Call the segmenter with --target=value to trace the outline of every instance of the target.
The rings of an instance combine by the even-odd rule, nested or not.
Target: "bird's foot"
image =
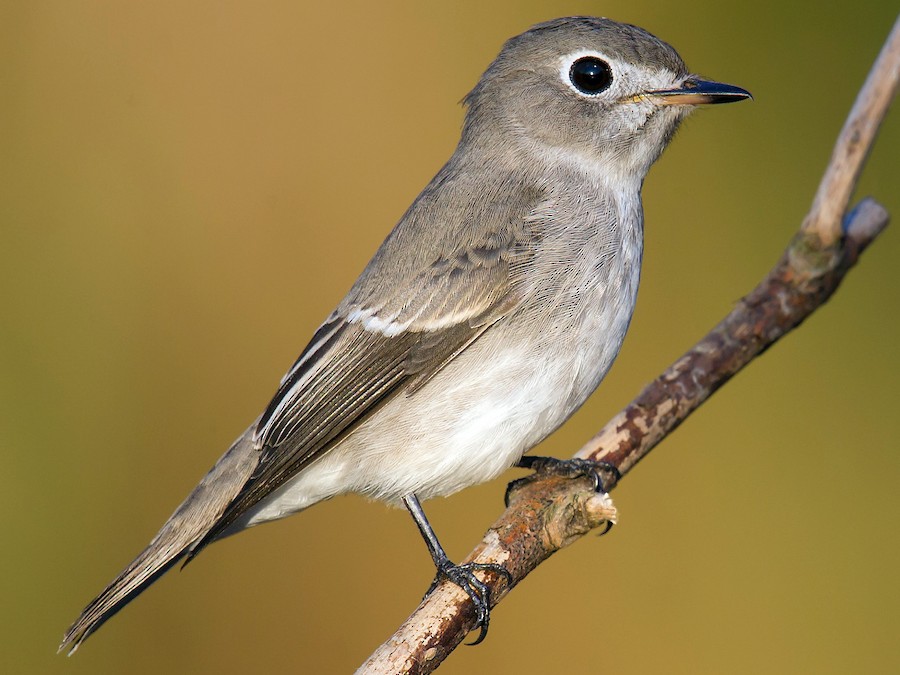
[[[512,576],[509,571],[499,564],[473,563],[454,564],[447,558],[438,564],[436,576],[425,596],[431,593],[444,577],[464,590],[469,596],[474,606],[476,617],[475,627],[480,629],[478,637],[469,645],[477,645],[485,639],[489,627],[491,603],[490,588],[475,575],[474,571],[487,571],[495,573],[505,578],[507,584],[511,586],[513,582]]]
[[[505,502],[508,507],[512,493],[544,476],[551,475],[573,478],[584,476],[589,476],[593,480],[595,492],[606,493],[614,487],[621,477],[619,469],[610,463],[581,459],[571,459],[563,460],[551,457],[525,456],[518,462],[517,467],[533,470],[533,474],[513,481],[508,484],[505,496]],[[603,534],[609,531],[612,526],[611,520]]]
[[[612,489],[621,477],[619,469],[610,463],[581,459],[571,459],[563,460],[551,457],[523,456],[517,464],[518,467],[535,471],[532,475],[513,481],[512,485],[520,486],[544,476],[553,475],[569,478],[577,478],[583,476],[591,477],[594,483],[594,489],[598,492],[607,492]]]

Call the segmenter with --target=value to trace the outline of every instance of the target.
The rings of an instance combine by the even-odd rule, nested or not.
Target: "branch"
[[[878,129],[896,92],[900,75],[900,17],[898,17],[858,96],[840,133],[827,169],[820,184],[809,213],[802,224],[802,231],[810,235],[817,234],[823,248],[835,245],[841,237],[841,222]]]
[[[900,75],[900,23],[898,19],[853,107],[841,133],[809,214],[776,266],[715,328],[648,386],[577,453],[576,457],[612,464],[623,476],[732,376],[828,300],[863,251],[887,225],[889,217],[885,209],[872,199],[864,199],[852,212],[844,215],[878,128],[895,93]],[[569,480],[551,477],[533,482],[512,493],[510,504],[465,561],[503,565],[511,575],[513,584],[491,573],[484,573],[494,605],[550,555],[616,516],[608,496],[595,492],[589,479]],[[444,581],[428,596],[389,640],[379,647],[360,668],[358,673],[431,673],[474,627],[475,619],[468,596],[455,585]]]

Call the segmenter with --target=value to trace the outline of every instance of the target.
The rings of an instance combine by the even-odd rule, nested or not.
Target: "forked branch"
[[[776,266],[717,326],[646,388],[575,455],[615,466],[622,476],[732,376],[828,300],[863,251],[887,225],[888,213],[872,199],[865,199],[848,214],[847,208],[866,158],[900,80],[900,22],[898,18],[842,130],[808,216]],[[547,479],[536,481],[513,493],[510,505],[465,561],[503,565],[511,574],[514,586],[549,556],[615,515],[606,497],[593,491],[590,480]],[[357,672],[370,674],[431,673],[473,628],[475,619],[467,594],[451,583],[442,583],[425,599],[395,634],[372,654]],[[502,579],[488,573],[494,605],[513,588]]]

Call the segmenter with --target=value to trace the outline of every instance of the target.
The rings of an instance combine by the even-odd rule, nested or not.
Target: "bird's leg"
[[[594,483],[594,491],[606,493],[614,487],[621,477],[619,469],[610,463],[581,459],[574,459],[562,460],[551,457],[523,456],[517,464],[518,467],[533,470],[533,474],[513,481],[508,484],[505,496],[505,502],[508,507],[512,493],[530,483],[546,475],[556,475],[571,478],[590,476]],[[612,527],[613,522],[609,521],[603,535]]]
[[[435,534],[426,517],[419,501],[415,494],[404,496],[403,501],[416,523],[432,557],[437,572],[434,580],[426,593],[426,597],[432,592],[442,578],[446,578],[464,590],[469,596],[474,606],[476,615],[476,627],[480,628],[480,636],[470,645],[476,645],[483,641],[487,634],[489,624],[491,603],[489,587],[475,576],[474,572],[481,570],[490,571],[504,577],[509,585],[512,585],[512,576],[503,566],[495,564],[473,563],[454,564],[450,561]]]

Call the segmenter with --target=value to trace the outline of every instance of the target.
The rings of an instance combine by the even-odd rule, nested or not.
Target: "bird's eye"
[[[569,78],[571,82],[578,91],[589,96],[594,96],[603,92],[612,84],[613,76],[610,66],[602,59],[592,56],[586,56],[575,61],[569,71]]]

